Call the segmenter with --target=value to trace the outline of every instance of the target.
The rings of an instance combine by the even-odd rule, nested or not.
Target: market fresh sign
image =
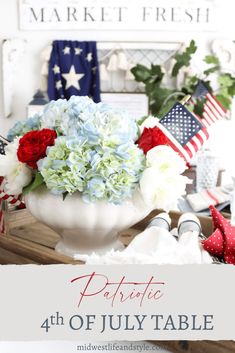
[[[20,18],[20,28],[24,30],[30,30],[53,29],[57,30],[61,29],[86,30],[90,29],[111,30],[181,30],[211,30],[215,29],[217,11],[216,10],[216,0],[200,0],[196,1],[188,0],[174,0],[176,1],[162,0],[93,0],[19,0]]]

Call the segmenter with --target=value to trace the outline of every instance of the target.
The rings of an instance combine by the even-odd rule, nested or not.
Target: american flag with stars
[[[196,153],[203,145],[209,137],[206,127],[191,113],[181,103],[177,102],[163,118],[161,118],[157,126],[163,133],[167,137],[169,146],[170,145],[188,164],[190,161]]]
[[[214,95],[210,93],[203,83],[202,81],[199,81],[193,94],[191,100],[194,105],[196,99],[200,99],[205,98],[205,101],[203,109],[202,117],[202,121],[204,125],[208,128],[219,120],[224,119],[227,115],[227,111],[219,102]]]
[[[90,96],[96,103],[100,102],[100,89],[99,68],[97,55],[96,42],[92,41],[83,42],[63,40],[53,41],[52,50],[49,62],[48,75],[48,96],[50,100],[56,100],[60,98],[65,99],[63,98],[69,99],[72,95],[81,96]]]

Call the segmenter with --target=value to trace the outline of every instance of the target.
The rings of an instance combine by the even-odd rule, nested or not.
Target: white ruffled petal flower
[[[189,179],[187,177],[177,174],[165,173],[161,173],[158,167],[154,166],[155,167],[146,168],[144,171],[140,180],[140,189],[144,200],[147,205],[154,208],[158,208],[163,209],[167,211],[176,207],[177,201],[185,192],[186,184],[189,183]]]
[[[146,156],[147,164],[148,167],[157,167],[160,172],[165,173],[179,174],[183,173],[186,169],[187,168],[184,160],[179,155],[179,154],[174,151],[171,147],[165,145],[161,145],[155,147],[148,151]]]
[[[17,152],[19,143],[19,139],[17,137],[14,141],[5,147],[5,155],[0,155],[0,175],[4,177],[5,181],[4,188],[7,193],[11,195],[17,195],[22,193],[22,189],[30,183],[32,179],[32,173],[31,169],[27,167],[24,163],[19,162],[17,156]]]
[[[186,165],[183,159],[169,146],[161,145],[162,146],[157,146],[148,151],[146,158],[147,167],[142,174],[140,181],[140,189],[144,200],[147,205],[153,208],[161,208],[167,211],[176,207],[177,201],[181,196],[185,194],[186,184],[191,182],[187,177],[180,175],[186,170]]]

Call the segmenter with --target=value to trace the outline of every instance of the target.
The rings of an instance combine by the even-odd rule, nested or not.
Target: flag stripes
[[[213,95],[209,92],[201,80],[199,82],[191,99],[192,104],[195,104],[196,100],[196,99],[205,98],[205,101],[203,109],[202,117],[202,123],[208,128],[218,121],[224,119],[227,115],[227,111]]]
[[[24,208],[24,204],[19,198],[9,195],[2,190],[0,190],[0,200],[9,202],[11,204],[16,206],[20,208]]]
[[[186,145],[182,146],[166,128],[159,122],[158,122],[156,126],[161,130],[168,139],[168,143],[170,147],[171,147],[184,159],[186,163],[189,163],[191,159],[195,156],[196,153],[203,145],[208,139],[209,135],[206,128],[204,128],[200,131],[189,141],[188,141]]]

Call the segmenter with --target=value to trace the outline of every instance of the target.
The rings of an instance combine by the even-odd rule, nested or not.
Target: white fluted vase
[[[56,246],[55,250],[59,252],[72,257],[78,254],[90,254],[94,252],[102,254],[111,249],[117,250],[122,248],[122,244],[118,239],[118,232],[130,227],[148,215],[151,210],[144,202],[139,192],[137,190],[132,198],[127,200],[120,205],[116,205],[103,201],[92,203],[84,202],[79,192],[68,196],[63,201],[62,196],[52,195],[45,187],[41,187],[34,191],[29,193],[25,199],[26,205],[31,214],[38,220],[45,224],[59,234],[61,239]]]

